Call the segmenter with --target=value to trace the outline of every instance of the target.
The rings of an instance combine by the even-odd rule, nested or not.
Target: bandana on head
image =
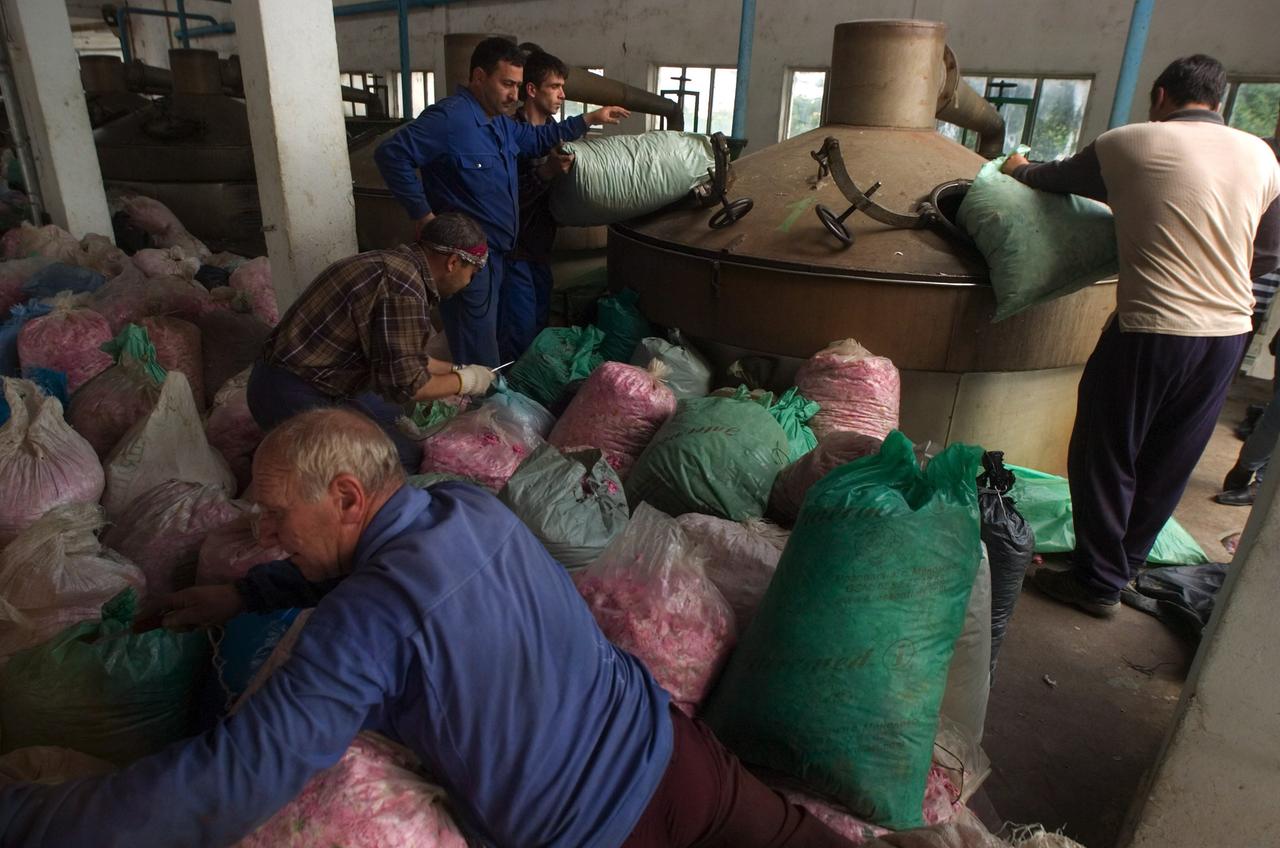
[[[487,261],[488,249],[486,245],[482,244],[469,247],[451,247],[430,242],[422,241],[423,246],[439,253],[455,255],[478,268],[484,268]]]

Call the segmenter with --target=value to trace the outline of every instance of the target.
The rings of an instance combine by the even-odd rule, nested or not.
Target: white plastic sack
[[[103,501],[109,519],[116,523],[134,499],[164,482],[174,480],[216,486],[229,496],[237,491],[236,479],[222,456],[209,445],[186,377],[180,371],[169,371],[155,408],[119,441],[104,463],[106,490]]]
[[[941,708],[941,715],[955,724],[963,733],[969,746],[977,746],[981,742],[987,709],[991,678],[990,674],[991,570],[984,543],[982,557],[966,611],[963,630],[956,641]]]
[[[0,544],[5,544],[55,506],[74,503],[96,503],[103,493],[104,473],[92,446],[65,422],[59,400],[44,395],[32,382],[4,377],[4,395],[10,409],[10,419],[0,426],[0,535]]]
[[[644,367],[656,359],[666,365],[670,372],[666,382],[678,399],[707,396],[711,391],[713,371],[705,357],[685,341],[679,330],[674,329],[669,332],[670,341],[657,337],[644,337],[638,344],[631,358],[631,364]]]
[[[70,504],[52,509],[0,551],[0,638],[0,661],[25,648],[43,643],[72,624],[101,618],[101,606],[125,588],[133,587],[140,598],[145,593],[146,579],[139,568],[101,545],[96,534],[105,523],[101,508],[95,504]]]
[[[706,573],[733,609],[739,635],[746,631],[771,581],[790,532],[767,521],[755,519],[739,522],[698,513],[688,513],[677,518],[678,523],[705,561]]]

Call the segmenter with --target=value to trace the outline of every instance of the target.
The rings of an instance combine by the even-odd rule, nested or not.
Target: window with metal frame
[[[378,93],[385,105],[388,99],[388,91],[385,76],[371,72],[354,71],[340,73],[340,84],[346,86],[361,90],[372,90]],[[354,103],[344,100],[342,105],[345,117],[366,117],[368,113],[366,104],[360,103]]]
[[[786,108],[782,116],[781,139],[790,138],[815,129],[821,125],[825,113],[826,95],[825,83],[827,70],[819,68],[797,68],[789,70],[787,78]]]
[[[684,113],[685,131],[709,134],[716,132],[731,133],[736,91],[737,70],[735,66],[658,66],[656,78],[656,92],[660,95],[681,104]]]
[[[989,74],[985,75],[965,75],[964,81],[996,106],[1005,120],[1005,151],[1011,151],[1021,143],[1030,146],[1029,158],[1039,161],[1051,161],[1069,156],[1076,152],[1092,86],[1092,76],[1028,76],[1008,74]],[[972,149],[977,145],[977,133],[942,121],[937,123],[939,132]]]
[[[412,71],[410,76],[412,104],[408,114],[404,113],[400,71],[392,71],[388,76],[388,87],[391,94],[390,117],[414,119],[424,110],[435,102],[435,79],[433,71]]]
[[[569,117],[580,115],[593,111],[601,107],[600,104],[590,104],[579,101],[566,101],[561,106],[558,117],[558,120],[562,121]],[[599,76],[605,76],[604,67],[590,67],[585,69],[590,73]]]
[[[1232,77],[1229,82],[1228,89],[1221,108],[1228,125],[1261,137],[1275,136],[1280,109],[1280,79]]]

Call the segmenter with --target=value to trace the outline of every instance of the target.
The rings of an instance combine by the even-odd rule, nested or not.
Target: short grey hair
[[[355,477],[366,491],[372,493],[382,492],[404,482],[405,476],[394,442],[372,420],[354,411],[338,408],[309,410],[286,420],[271,430],[260,445],[259,453],[287,470],[303,501],[315,502],[321,499],[334,479],[343,472]]]

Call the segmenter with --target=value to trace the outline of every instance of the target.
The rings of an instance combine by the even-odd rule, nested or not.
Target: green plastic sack
[[[522,463],[499,494],[499,498],[523,521],[557,561],[570,570],[589,565],[626,526],[630,515],[625,493],[617,473],[603,457],[602,452],[596,449],[562,453],[553,445],[543,444]]]
[[[821,408],[817,402],[806,399],[794,386],[769,406],[769,412],[778,422],[786,434],[789,445],[789,462],[794,462],[816,448],[818,441],[816,436],[807,424]]]
[[[836,468],[811,489],[755,619],[739,644],[702,715],[724,743],[748,764],[784,774],[819,795],[831,798],[858,816],[893,830],[922,825],[922,804],[948,671],[981,558],[976,479],[981,448],[952,444],[920,471],[909,439],[893,430],[879,453]]]
[[[637,306],[640,294],[630,289],[626,289],[613,296],[601,299],[598,304],[596,325],[605,335],[599,351],[606,361],[628,362],[637,345],[645,337],[651,333],[652,325],[640,312]]]
[[[481,485],[476,481],[463,475],[444,472],[429,472],[407,476],[406,481],[407,485],[421,489],[427,489],[437,484],[447,482],[463,482],[475,485]]]
[[[441,399],[428,402],[416,402],[413,410],[409,417],[421,432],[425,433],[453,418],[462,410],[458,404],[447,403]]]
[[[664,363],[670,370],[666,382],[678,399],[703,397],[711,392],[712,370],[710,365],[700,353],[686,343],[678,328],[668,332],[669,341],[658,337],[648,337],[641,339],[632,355],[630,363],[642,367],[647,367],[652,360],[656,359]]]
[[[209,659],[209,643],[204,632],[177,634],[159,628],[138,635],[130,633],[138,601],[132,589],[126,589],[103,606],[101,621],[80,623],[65,630],[48,642],[14,655],[0,673],[0,753],[35,745],[59,745],[121,765],[159,750],[188,734],[197,686]]]
[[[998,304],[993,320],[1000,321],[1033,306],[1071,293],[1117,273],[1117,246],[1113,217],[1107,206],[1083,197],[1035,190],[1000,172],[1005,156],[984,164],[957,210],[958,223],[972,238],[988,263],[990,280]]]
[[[1071,552],[1075,546],[1074,530],[1068,478],[1007,464],[1007,468],[1016,474],[1016,481],[1009,494],[1035,534],[1035,552],[1040,553]],[[1158,536],[1148,558],[1149,562],[1162,565],[1195,565],[1208,563],[1209,559],[1198,543],[1172,516]]]
[[[566,391],[574,383],[584,379],[604,361],[598,352],[605,336],[601,330],[592,326],[583,327],[547,328],[541,331],[511,369],[508,381],[512,388],[550,409],[561,407],[567,402]]]
[[[556,418],[543,406],[529,397],[512,389],[502,376],[498,376],[493,385],[494,392],[483,401],[482,406],[493,407],[497,419],[502,420],[524,431],[536,433],[539,437],[545,439],[550,433]]]
[[[656,131],[639,134],[589,138],[564,144],[563,148],[576,156],[571,171],[555,182],[549,193],[550,211],[559,224],[571,226],[591,226],[611,224],[652,212],[681,199],[693,189],[709,180],[709,170],[714,167],[714,156],[709,135],[671,131]]]
[[[625,483],[632,508],[642,500],[673,516],[695,511],[737,521],[762,517],[775,476],[788,462],[789,446],[785,432],[764,406],[749,399],[737,397],[708,397],[679,400],[675,414],[661,427],[635,463]]]

